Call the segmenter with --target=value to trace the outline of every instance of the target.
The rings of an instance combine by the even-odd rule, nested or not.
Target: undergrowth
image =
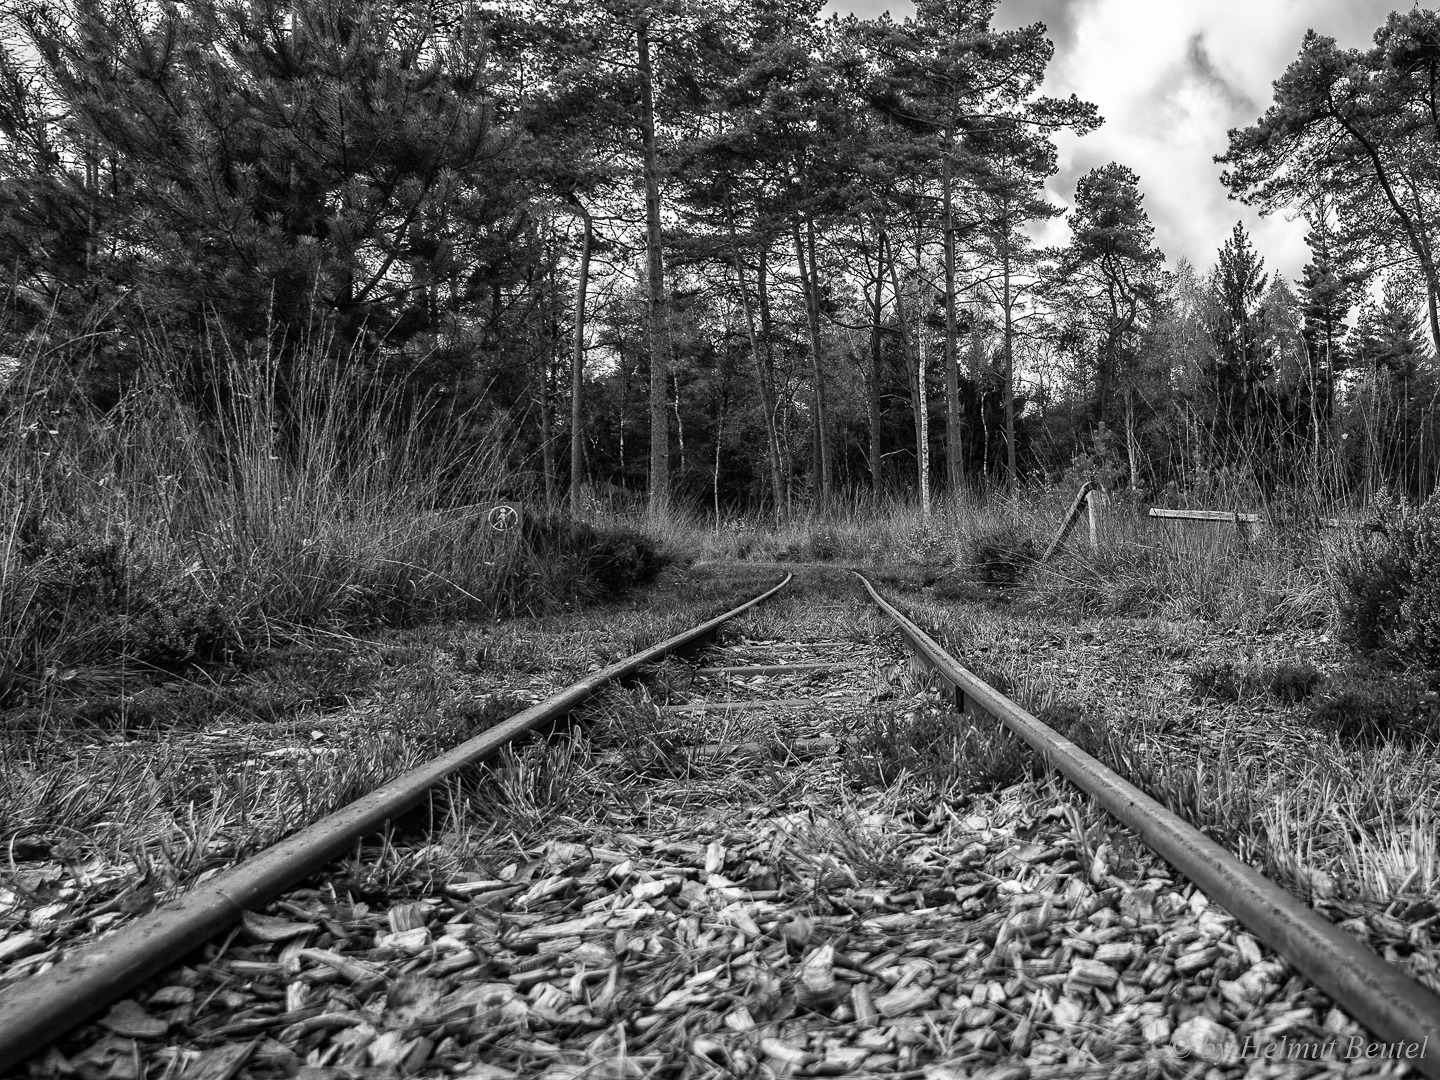
[[[322,342],[285,353],[217,351],[203,358],[215,398],[199,404],[172,385],[164,343],[149,343],[146,365],[120,400],[104,411],[65,391],[65,380],[37,363],[28,381],[16,380],[0,405],[0,704],[44,696],[56,681],[117,667],[169,670],[197,661],[224,661],[312,630],[349,633],[434,620],[511,613],[566,599],[608,597],[654,577],[664,560],[658,545],[635,529],[525,513],[520,528],[496,532],[487,516],[498,492],[515,487],[502,436],[469,416],[452,414],[444,400],[414,402],[387,397],[349,357],[337,362]]]
[[[1420,506],[1376,504],[1372,511],[1379,529],[1350,537],[1336,562],[1341,632],[1357,647],[1381,652],[1391,659],[1422,665],[1431,669],[1440,668],[1440,497],[1433,496]]]

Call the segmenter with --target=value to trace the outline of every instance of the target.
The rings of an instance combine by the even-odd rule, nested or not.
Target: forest
[[[203,425],[225,411],[258,356],[282,427],[306,365],[345,386],[347,418],[402,410],[422,438],[485,446],[500,490],[554,506],[787,519],[863,493],[919,500],[1075,475],[1149,494],[1197,491],[1221,478],[1265,492],[1297,484],[1343,501],[1386,490],[1423,497],[1436,482],[1437,225],[1440,221],[1440,16],[1420,8],[1391,15],[1364,50],[1309,32],[1260,118],[1230,135],[1222,180],[1239,201],[1306,220],[1310,260],[1296,282],[1270,271],[1239,223],[1206,268],[1168,258],[1156,245],[1136,173],[1118,161],[1081,176],[1067,208],[1046,199],[1060,131],[1084,134],[1104,122],[1093,105],[1040,92],[1053,49],[1043,24],[997,30],[995,0],[919,0],[913,19],[822,18],[816,0],[548,0],[544,3],[72,0],[11,8],[0,80],[0,254],[11,277],[2,329],[10,389],[39,386],[56,414],[103,417],[158,379]],[[1039,247],[1034,227],[1063,215],[1069,242]]]

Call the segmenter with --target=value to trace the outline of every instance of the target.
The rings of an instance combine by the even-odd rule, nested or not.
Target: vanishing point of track
[[[575,709],[603,688],[712,638],[718,630],[785,587],[783,582],[715,619],[617,662],[364,797],[68,957],[52,968],[0,991],[0,1071],[8,1071],[254,912],[425,798],[428,792],[456,772],[491,756],[522,733]],[[1408,1063],[1421,1074],[1440,1080],[1440,998],[1241,861],[972,674],[861,578],[871,599],[900,632],[916,663],[930,669],[954,690],[957,707],[981,710],[997,719],[1254,935],[1242,953],[1255,952],[1254,938],[1265,944],[1383,1043],[1435,1048]],[[1157,967],[1134,948],[1077,940],[1073,933],[1058,952],[1033,968],[1048,987],[1089,989],[1100,998],[1130,978],[1136,994]],[[1024,985],[1027,959],[1053,917],[1048,899],[1040,913],[1020,901],[990,942],[983,970],[993,976],[1013,970],[1012,988]],[[881,1054],[831,1055],[769,1039],[758,1043],[773,1071],[815,1074],[874,1070],[890,1058]],[[891,987],[877,1013],[868,991],[854,991],[835,1014],[864,1029],[924,1005],[943,1004],[948,996],[932,989],[927,997],[902,997],[914,974],[880,978],[876,987]],[[847,980],[882,975],[880,967],[841,960],[829,943],[813,951],[798,967],[796,993],[818,1010],[835,1006],[830,965],[848,966]],[[952,976],[950,1002],[968,986],[970,1029],[983,1029],[995,1014],[986,1001],[1004,999],[1005,992]],[[792,660],[700,670],[720,676],[821,671],[831,665]],[[746,1063],[713,1040],[694,1039],[690,1051],[706,1067],[736,1072]],[[1200,941],[1178,956],[1173,941],[1165,954],[1174,971],[1198,971],[1196,953],[1218,956],[1222,950]],[[1004,1040],[980,1033],[966,1044],[981,1051],[1004,1050]],[[218,1073],[237,1074],[245,1055],[232,1055]],[[1254,971],[1281,963],[1257,955],[1245,958]],[[1071,915],[1094,915],[1106,906],[1094,899]],[[806,748],[823,752],[840,739],[810,739]],[[1031,1036],[1022,1023],[1006,1033],[1012,1044]],[[447,974],[465,965],[436,961]],[[985,1062],[982,1052],[955,1068]],[[967,916],[958,909],[948,917],[959,924]],[[368,990],[384,990],[385,980],[375,979]],[[937,956],[947,951],[941,939],[934,939]],[[723,755],[724,744],[707,748]]]

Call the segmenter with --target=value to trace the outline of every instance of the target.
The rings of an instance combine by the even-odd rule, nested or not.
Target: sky
[[[1241,219],[1268,268],[1295,279],[1308,259],[1304,222],[1276,214],[1266,218],[1229,198],[1212,157],[1227,150],[1227,130],[1252,124],[1272,102],[1272,84],[1296,55],[1307,28],[1335,38],[1342,47],[1367,47],[1390,11],[1408,9],[1415,0],[1001,0],[995,24],[1006,29],[1043,21],[1056,48],[1042,91],[1059,97],[1073,93],[1097,105],[1105,123],[1085,137],[1058,136],[1060,170],[1048,183],[1051,201],[1070,206],[1077,178],[1093,168],[1116,160],[1138,174],[1146,208],[1170,269],[1182,255],[1204,273],[1237,221]],[[829,0],[826,11],[872,17],[887,9],[897,20],[914,13],[910,0]],[[1064,242],[1069,230],[1054,223],[1044,242]]]

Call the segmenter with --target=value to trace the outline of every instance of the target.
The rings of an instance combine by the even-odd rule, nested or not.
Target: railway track
[[[914,1077],[1193,1076],[1440,1074],[1440,1000],[1150,800],[976,678],[864,582],[875,605],[857,616],[858,583],[821,600],[834,614],[820,627],[798,625],[776,587],[725,615],[608,667],[0,995],[0,1071],[85,1077],[468,1076],[873,1075]],[[363,844],[459,769],[503,752],[491,783],[531,833],[454,881],[407,881],[393,844]],[[996,786],[981,776],[895,776],[937,759],[925,741],[952,738],[954,704],[998,718],[1075,787],[1041,774]],[[398,867],[389,888],[355,888],[357,858],[337,884],[333,861],[348,850]],[[586,731],[503,750],[518,734],[584,706]],[[550,816],[527,792],[557,777],[595,795]],[[1157,852],[1111,864],[1120,836],[1106,812]],[[728,640],[689,664],[673,658],[720,633]],[[616,685],[644,670],[637,690]]]

